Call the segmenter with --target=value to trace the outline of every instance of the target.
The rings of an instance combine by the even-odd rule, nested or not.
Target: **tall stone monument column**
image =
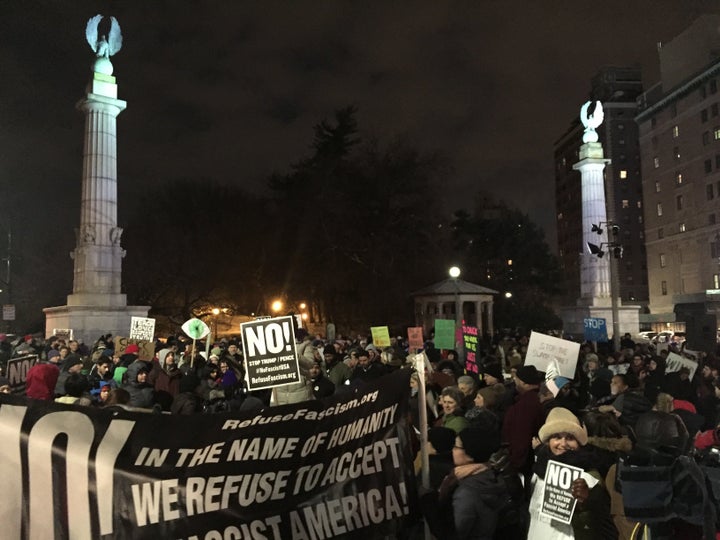
[[[606,204],[603,172],[606,165],[610,160],[604,158],[602,145],[598,142],[586,142],[581,146],[579,154],[580,161],[572,166],[581,172],[581,179],[583,243],[581,247],[581,301],[587,305],[609,305],[611,295],[609,258],[610,254],[601,258],[589,253],[587,245],[591,243],[599,246],[607,243],[607,227]],[[603,230],[601,236],[591,230],[593,224],[600,226]]]
[[[74,261],[73,293],[67,296],[67,305],[43,309],[46,315],[46,337],[54,334],[56,330],[72,331],[73,336],[90,343],[106,333],[124,336],[129,335],[131,316],[147,317],[149,306],[127,306],[126,295],[122,293],[121,266],[125,252],[121,246],[122,229],[117,224],[117,143],[116,118],[128,105],[117,97],[117,86],[110,57],[120,50],[122,39],[117,21],[112,16],[109,34],[98,36],[98,26],[103,17],[98,15],[89,20],[86,31],[89,44],[96,54],[86,95],[76,105],[85,116],[80,226],[76,231],[76,245],[70,256]]]
[[[76,233],[76,246],[71,255],[74,260],[73,294],[68,296],[68,305],[95,305],[126,306],[126,297],[121,292],[121,261],[125,254],[120,244],[122,230],[117,225],[117,151],[116,118],[126,107],[126,102],[118,99],[115,77],[94,71],[88,94],[76,105],[85,115],[85,139],[83,157],[83,177],[80,226]]]
[[[585,128],[579,152],[579,161],[572,167],[580,172],[581,179],[582,229],[582,246],[579,246],[580,256],[580,291],[575,305],[560,308],[564,332],[575,337],[583,338],[585,319],[605,319],[608,337],[613,336],[617,347],[621,331],[637,332],[639,328],[639,306],[622,306],[616,294],[613,298],[612,282],[612,250],[608,243],[608,225],[604,175],[604,169],[611,160],[605,159],[603,148],[598,139],[596,128],[600,126],[604,118],[602,105],[597,101],[592,115],[587,115],[591,102],[587,102],[582,106],[580,117]],[[606,253],[602,258],[590,253],[588,244],[593,244]],[[602,233],[593,230],[593,225],[600,226]]]

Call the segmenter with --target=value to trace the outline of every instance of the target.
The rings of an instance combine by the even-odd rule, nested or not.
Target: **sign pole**
[[[430,489],[429,472],[429,458],[428,449],[426,444],[428,440],[428,423],[425,378],[425,372],[424,353],[415,355],[415,368],[419,376],[418,401],[420,428],[422,476],[421,475],[422,486],[427,489]]]

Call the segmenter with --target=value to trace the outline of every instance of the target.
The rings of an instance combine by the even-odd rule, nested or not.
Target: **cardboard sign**
[[[300,382],[301,378],[291,315],[275,318],[241,323],[241,330],[246,371],[246,381],[248,390],[255,390],[280,386]]]
[[[682,367],[688,368],[690,372],[689,378],[692,380],[699,364],[695,361],[684,357],[676,353],[671,353],[668,354],[666,361],[666,373],[678,372]]]
[[[562,464],[553,460],[549,460],[547,464],[544,487],[540,512],[545,515],[551,518],[566,524],[570,524],[577,500],[571,495],[571,483],[582,475],[583,469],[576,467]]]
[[[463,345],[465,352],[465,367],[466,371],[475,373],[479,372],[477,361],[478,339],[478,327],[471,327],[463,325],[462,328]]]
[[[155,336],[155,319],[151,318],[137,317],[131,317],[130,339],[153,341]]]
[[[390,341],[389,328],[386,326],[381,326],[377,327],[371,327],[371,331],[373,343],[376,347],[381,348],[386,347],[390,347],[391,343]]]
[[[155,354],[155,344],[151,341],[130,339],[132,338],[117,336],[114,339],[114,351],[115,356],[121,356],[126,353],[124,352],[128,345],[133,344],[138,345],[139,349],[138,359],[145,361],[149,361],[153,359]]]
[[[446,319],[435,319],[435,333],[434,340],[435,348],[442,349],[453,350],[455,347],[455,321]]]
[[[525,361],[525,365],[533,365],[540,371],[546,372],[553,366],[557,374],[570,379],[574,379],[577,361],[580,348],[580,344],[531,331],[531,335]]]
[[[423,327],[409,327],[407,331],[408,335],[408,345],[410,350],[416,350],[424,348],[423,331]]]
[[[73,329],[59,329],[55,328],[52,332],[52,335],[67,342],[73,339]]]

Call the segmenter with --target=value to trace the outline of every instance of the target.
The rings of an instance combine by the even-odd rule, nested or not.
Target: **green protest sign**
[[[434,344],[437,349],[455,349],[455,321],[446,319],[435,319],[435,331]]]

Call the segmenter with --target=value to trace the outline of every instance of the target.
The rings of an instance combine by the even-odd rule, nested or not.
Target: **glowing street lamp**
[[[283,302],[279,299],[272,302],[271,307],[272,311],[276,313],[280,312],[283,308]]]
[[[456,266],[454,266],[449,269],[449,274],[451,278],[456,279],[460,276],[461,272],[460,268]]]

